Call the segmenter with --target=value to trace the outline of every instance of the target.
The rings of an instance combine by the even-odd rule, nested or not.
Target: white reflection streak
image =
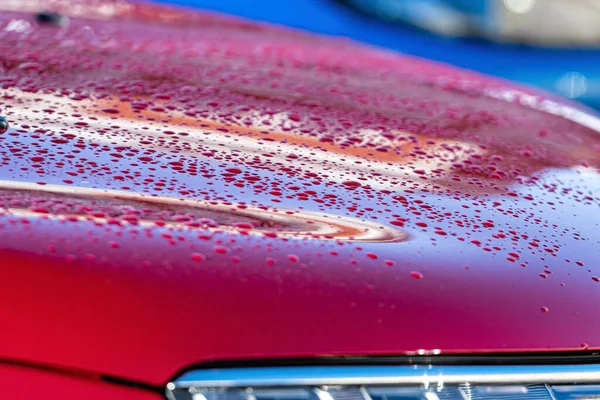
[[[228,135],[206,129],[200,129],[188,126],[178,126],[172,125],[167,128],[180,132],[188,132],[188,136],[176,138],[182,144],[201,146],[203,150],[212,150],[218,153],[228,150],[238,150],[246,154],[244,158],[249,159],[253,157],[263,158],[263,154],[269,153],[273,154],[268,159],[271,164],[289,165],[290,161],[287,157],[291,152],[304,160],[307,165],[294,164],[305,170],[327,175],[329,181],[340,183],[367,173],[371,176],[367,184],[376,189],[390,189],[401,193],[404,189],[396,185],[392,187],[388,182],[378,180],[372,173],[379,173],[382,177],[419,182],[422,175],[413,172],[420,169],[428,172],[435,169],[449,170],[452,162],[459,162],[470,156],[464,151],[456,152],[452,161],[434,162],[412,158],[411,168],[404,167],[401,162],[386,162],[323,150],[316,148],[280,142],[270,142],[240,135]],[[173,140],[173,137],[162,133],[165,125],[150,121],[115,119],[100,114],[93,114],[97,120],[88,120],[89,126],[81,129],[72,129],[71,133],[87,141],[112,145],[117,144],[137,148],[149,148],[169,152],[173,149],[156,143],[144,144],[140,143],[140,139],[150,137]],[[41,99],[51,103],[76,109],[82,105],[49,95],[28,93],[17,91],[20,99]],[[82,119],[64,114],[58,122],[44,122],[44,128],[58,132],[66,127],[71,127]],[[25,102],[22,107],[15,112],[30,125],[46,117],[32,111],[35,107],[29,107]],[[463,142],[446,140],[439,144],[458,145],[475,153],[484,154],[479,148]],[[120,133],[116,135],[108,135],[97,132],[101,130],[110,130],[116,124],[128,133]],[[204,157],[197,151],[191,151],[184,148],[179,153],[198,158]],[[439,154],[444,150],[437,146],[430,149],[430,154]]]
[[[512,12],[516,14],[524,14],[529,12],[535,7],[536,0],[504,0],[504,4],[507,9]]]
[[[0,189],[11,190],[23,190],[75,196],[85,195],[113,199],[121,199],[130,201],[151,202],[152,204],[195,207],[199,210],[217,211],[248,218],[256,218],[285,226],[299,225],[302,229],[277,231],[277,236],[293,238],[317,238],[321,240],[344,240],[360,242],[396,242],[406,240],[407,235],[400,231],[374,223],[336,215],[315,212],[294,210],[290,215],[286,209],[267,210],[248,206],[244,210],[232,205],[220,204],[213,204],[208,201],[185,199],[163,196],[151,196],[117,190],[95,189],[50,184],[46,185],[39,185],[35,183],[0,180]],[[76,214],[51,214],[39,213],[22,208],[10,208],[0,209],[0,216],[3,210],[15,216],[30,217],[41,217],[51,219],[75,218],[80,221],[91,220],[102,222],[106,222],[105,218]],[[211,231],[240,232],[234,226],[221,225],[215,228],[202,226],[202,230]],[[196,229],[177,222],[167,222],[165,228]],[[138,226],[155,226],[155,220],[138,220]],[[265,231],[254,229],[242,229],[249,234],[262,235]]]

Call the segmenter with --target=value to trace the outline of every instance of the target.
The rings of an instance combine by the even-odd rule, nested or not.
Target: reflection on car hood
[[[84,3],[60,12],[70,13],[70,21],[36,23],[33,12],[44,2],[8,2],[0,16],[0,111],[12,125],[0,138],[0,303],[0,317],[11,325],[0,332],[0,357],[89,370],[161,385],[182,369],[203,361],[259,358],[366,355],[446,354],[509,351],[582,350],[600,348],[598,245],[600,139],[598,118],[576,107],[480,75],[369,48],[341,39],[320,37],[201,13],[114,1]]]

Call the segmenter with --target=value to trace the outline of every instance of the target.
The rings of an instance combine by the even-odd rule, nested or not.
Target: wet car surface
[[[36,19],[39,2],[8,3],[0,15],[0,112],[11,125],[0,137],[0,316],[11,325],[0,332],[0,358],[108,375],[159,386],[183,370],[201,362],[299,357],[583,351],[600,349],[599,272],[600,123],[596,116],[578,106],[498,80],[350,42],[184,10],[124,2],[88,2],[75,9],[55,9],[69,21],[58,24]]]

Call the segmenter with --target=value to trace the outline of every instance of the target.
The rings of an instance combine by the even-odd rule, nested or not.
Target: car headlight
[[[533,400],[600,399],[600,364],[581,365],[441,366],[343,366],[321,367],[280,367],[207,369],[188,372],[167,385],[167,397],[172,400],[471,400],[503,399],[508,400]]]

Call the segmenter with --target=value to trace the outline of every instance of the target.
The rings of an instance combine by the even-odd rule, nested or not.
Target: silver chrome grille
[[[481,400],[585,400],[600,399],[600,365],[480,366],[419,366],[343,366],[321,367],[279,367],[210,369],[189,372],[167,385],[167,397],[172,400]]]

